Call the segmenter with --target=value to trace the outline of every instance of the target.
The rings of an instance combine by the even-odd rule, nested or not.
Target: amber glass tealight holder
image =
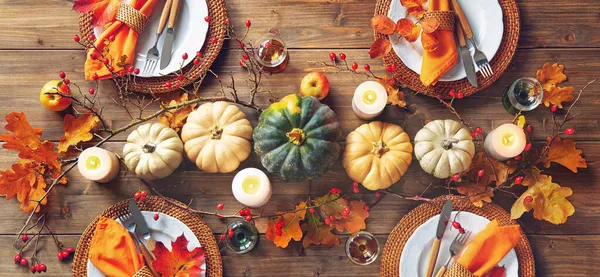
[[[354,264],[361,265],[368,265],[372,263],[376,260],[378,256],[380,251],[380,247],[378,242],[376,238],[372,233],[361,231],[354,234],[347,240],[345,250],[348,257]]]
[[[286,67],[289,60],[289,55],[287,47],[280,35],[278,29],[271,29],[268,33],[258,39],[255,51],[254,50],[255,57],[265,72],[274,73],[283,71]]]

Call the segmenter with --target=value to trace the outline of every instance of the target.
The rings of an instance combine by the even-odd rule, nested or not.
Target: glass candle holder
[[[237,220],[229,223],[225,229],[223,233],[228,234],[229,230],[231,229],[234,235],[230,237],[226,235],[225,244],[228,249],[233,252],[237,254],[242,254],[246,253],[250,251],[255,247],[258,242],[259,238],[259,233],[256,227],[252,224],[242,220]]]
[[[512,83],[510,87],[505,90],[502,99],[503,105],[506,111],[512,114],[516,114],[522,111],[529,111],[534,109],[541,103],[544,93],[542,85],[535,78],[527,77],[519,79]]]
[[[286,67],[289,60],[289,55],[288,50],[277,30],[270,30],[267,34],[257,40],[257,47],[255,51],[255,57],[265,72],[275,73],[283,71]]]
[[[367,265],[373,263],[377,258],[379,254],[380,250],[379,244],[376,238],[372,233],[361,231],[356,233],[349,238],[346,243],[345,250],[348,257],[354,264],[361,265]]]

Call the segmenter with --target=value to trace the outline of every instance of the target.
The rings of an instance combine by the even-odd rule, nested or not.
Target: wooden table
[[[234,25],[242,27],[245,20],[252,19],[252,33],[266,32],[269,28],[277,27],[290,48],[291,62],[285,72],[264,78],[264,86],[280,96],[298,92],[299,81],[305,73],[311,71],[326,71],[332,85],[331,94],[324,102],[333,108],[342,122],[344,136],[364,122],[354,117],[350,102],[355,86],[364,79],[345,73],[335,75],[332,70],[311,65],[306,61],[326,61],[329,52],[344,52],[350,61],[357,61],[361,66],[368,62],[375,73],[384,74],[381,60],[369,60],[367,52],[373,38],[369,23],[376,1],[356,0],[299,1],[295,0],[268,1],[227,0],[228,10]],[[39,104],[38,95],[43,83],[58,78],[58,71],[65,71],[71,80],[87,86],[83,80],[84,50],[71,40],[78,31],[78,15],[71,11],[71,0],[0,0],[0,104],[0,114],[5,115],[12,111],[25,111],[31,125],[44,128],[43,138],[57,141],[63,134],[63,114],[48,111]],[[492,87],[459,102],[456,106],[466,119],[487,131],[513,118],[502,109],[500,96],[504,88],[519,77],[530,76],[547,61],[555,61],[565,65],[570,85],[579,89],[589,81],[600,76],[600,2],[585,0],[520,0],[519,4],[522,18],[522,25],[519,49],[510,68]],[[600,263],[600,203],[599,198],[600,124],[598,120],[600,82],[596,83],[583,95],[576,111],[580,116],[569,125],[577,130],[574,137],[585,154],[589,168],[580,170],[576,176],[563,168],[553,166],[549,169],[555,181],[574,190],[574,195],[569,198],[578,211],[565,224],[557,226],[533,219],[529,213],[519,220],[534,249],[538,276],[595,276]],[[263,236],[258,248],[248,254],[239,256],[223,252],[224,276],[379,276],[379,260],[370,266],[353,266],[345,256],[343,247],[312,247],[303,250],[299,243],[292,243],[286,250],[277,248]],[[46,209],[50,218],[49,226],[67,246],[75,246],[84,228],[102,211],[114,203],[132,197],[140,183],[131,173],[105,186],[88,182],[75,171],[69,175],[69,185],[55,190]],[[193,207],[210,211],[219,202],[225,203],[225,212],[232,212],[240,207],[231,194],[230,185],[233,174],[205,174],[189,165],[161,183],[162,188],[169,188],[167,195],[185,202],[193,198]],[[274,194],[266,212],[289,209],[291,204],[307,196],[322,195],[334,186],[346,189],[352,184],[339,163],[320,179],[296,183],[284,183],[273,176]],[[29,276],[28,270],[14,265],[12,259],[16,252],[11,246],[15,234],[21,227],[27,215],[19,210],[17,201],[1,200],[0,205],[0,276]],[[454,117],[435,100],[424,96],[411,96],[408,101],[417,109],[413,115],[394,107],[388,107],[380,119],[402,125],[412,137],[429,120]],[[419,203],[386,197],[372,211],[367,221],[367,231],[376,234],[382,244],[399,219]],[[50,270],[44,276],[69,276],[71,264],[56,261],[56,250],[49,237],[42,239],[40,257]],[[427,182],[431,178],[414,162],[401,182],[392,187],[395,192],[417,193],[425,189],[417,180]],[[244,74],[236,63],[241,56],[239,49],[226,46],[213,68],[217,72],[233,71],[235,77],[243,81]],[[110,80],[101,83],[101,97],[108,104],[105,113],[113,126],[120,126],[128,122],[127,115],[110,101],[109,96],[116,93]],[[535,129],[535,140],[545,141],[551,113],[542,106],[526,118]],[[17,158],[14,152],[3,150],[1,154],[1,168],[8,168]],[[105,145],[109,150],[121,153],[125,138],[123,134]],[[217,237],[225,225],[210,217],[206,219]],[[494,201],[509,209],[513,199],[506,195],[497,195]],[[260,167],[259,158],[253,154],[241,167]],[[214,92],[218,84],[208,81],[205,86],[207,92]],[[256,226],[264,233],[267,221],[259,220]],[[59,210],[68,206],[72,212],[64,217]],[[254,125],[258,115],[247,110]],[[267,106],[267,97],[262,96],[258,99],[263,106]],[[340,234],[343,244],[348,234]],[[438,191],[427,196],[434,197]]]

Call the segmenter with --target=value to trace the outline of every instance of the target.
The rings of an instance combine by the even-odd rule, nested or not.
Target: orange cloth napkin
[[[440,78],[449,70],[454,66],[458,59],[458,54],[454,34],[452,30],[444,30],[438,29],[436,32],[438,40],[438,45],[435,51],[429,52],[425,50],[423,53],[422,65],[420,79],[425,86],[435,85]],[[451,10],[450,7],[449,0],[430,0],[428,6],[428,11],[447,11]]]
[[[458,263],[469,270],[476,276],[482,276],[496,266],[506,255],[512,249],[513,249],[521,238],[521,230],[519,225],[503,226],[499,228],[497,220],[492,220],[484,230],[478,233],[470,244],[465,249],[459,258]]]
[[[120,224],[112,219],[101,217],[98,223],[90,245],[89,258],[94,266],[107,276],[114,277],[131,277],[144,266],[143,256],[137,253],[136,246],[133,240],[126,229]]]
[[[123,55],[127,55],[126,63],[133,64],[138,36],[138,33],[122,22],[116,20],[105,25],[105,31],[97,39],[95,43],[96,48],[103,52],[104,47],[108,47],[108,57],[115,72],[120,73],[125,69],[116,65]],[[94,53],[100,58],[100,54],[94,48],[90,48],[87,54],[87,59],[85,65],[85,76],[87,80],[92,80],[94,73],[98,75],[100,79],[106,79],[111,78],[111,74],[99,58],[95,60],[91,59],[91,54]],[[132,0],[130,5],[149,18],[154,7],[158,0]],[[112,36],[116,38],[106,46],[105,40]]]

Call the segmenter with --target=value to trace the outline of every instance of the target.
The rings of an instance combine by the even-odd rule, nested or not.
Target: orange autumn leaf
[[[461,185],[456,188],[458,193],[469,197],[469,200],[477,207],[482,207],[484,202],[491,203],[492,201],[491,197],[495,196],[494,195],[492,188],[481,184],[473,183],[475,184],[467,184]]]
[[[332,226],[325,224],[320,220],[320,216],[316,213],[309,213],[306,217],[306,221],[302,225],[302,230],[307,232],[302,241],[302,245],[305,249],[311,245],[319,245],[330,246],[339,245],[340,243],[339,237],[331,232],[333,228]]]
[[[396,28],[396,25],[393,20],[388,17],[384,15],[375,15],[371,20],[371,27],[377,32],[382,34],[389,35],[394,33]]]
[[[419,25],[415,25],[411,20],[404,18],[405,19],[400,19],[396,24],[396,31],[400,36],[404,37],[407,41],[412,42],[416,41],[420,35],[421,31],[421,27]]]
[[[401,4],[402,5],[407,8],[407,14],[410,15],[414,15],[419,19],[424,15],[425,11],[424,7],[422,6],[428,1],[426,0],[400,0]]]
[[[503,184],[508,179],[508,175],[514,172],[515,168],[509,166],[505,163],[486,156],[484,152],[478,152],[474,156],[470,166],[469,170],[466,175],[469,180],[475,183],[480,187],[487,186],[493,183],[497,186]],[[482,177],[478,176],[478,171],[483,170],[484,174]]]
[[[436,50],[438,46],[438,38],[436,33],[435,32],[429,33],[423,32],[421,35],[421,40],[424,50],[428,52],[432,52]]]
[[[532,208],[534,211],[533,216],[537,219],[545,220],[554,224],[562,224],[566,222],[568,217],[574,214],[575,208],[566,198],[572,195],[572,189],[564,187],[552,182],[552,177],[544,174],[542,179],[533,186],[531,186],[516,200],[511,209],[511,216],[514,220],[520,218],[524,212],[529,212]]]
[[[63,153],[67,151],[70,146],[76,146],[80,142],[85,142],[91,140],[93,137],[92,130],[97,126],[100,121],[98,117],[91,114],[82,115],[76,118],[72,114],[67,114],[64,118],[64,131],[65,135],[60,140],[57,148],[59,153]]]
[[[524,178],[521,184],[523,186],[529,187],[534,185],[538,182],[540,182],[540,179],[548,175],[543,175],[542,176],[541,171],[537,166],[533,166],[523,170],[523,174]]]
[[[345,228],[348,232],[353,233],[357,232],[366,228],[365,220],[369,216],[369,212],[363,208],[366,206],[362,200],[354,200],[349,203],[344,199],[339,197],[337,194],[327,194],[327,195],[314,199],[314,204],[321,205],[321,211],[327,216],[335,216],[334,226],[339,232],[343,232]],[[344,216],[343,211],[345,207],[350,207],[350,212],[349,216]],[[325,204],[328,200],[333,202]]]
[[[562,102],[571,102],[575,97],[571,94],[575,87],[559,87],[555,85],[550,85],[546,90],[545,88],[542,101],[547,108],[551,105],[556,105],[560,108],[562,108]]]
[[[393,79],[389,79],[387,74],[376,79],[377,82],[384,86],[387,92],[388,96],[388,100],[387,104],[396,105],[402,108],[406,108],[407,104],[405,98],[404,92],[400,90],[398,86],[396,86]]]
[[[552,143],[548,152],[542,160],[544,162],[544,166],[548,168],[552,162],[560,164],[572,171],[572,172],[577,173],[577,168],[587,168],[587,164],[585,159],[580,156],[584,151],[576,149],[575,142],[571,139],[561,140],[560,137],[556,137],[556,139]],[[547,138],[549,144],[552,138]]]
[[[107,23],[113,20],[116,14],[121,3],[121,0],[75,0],[72,9],[77,12],[84,13],[93,12],[92,22],[93,26],[103,26]]]
[[[420,19],[422,18],[426,11],[422,6],[417,6],[415,7],[407,8],[407,14],[409,15],[413,15]]]
[[[183,234],[171,243],[172,250],[170,251],[166,248],[162,242],[158,241],[155,248],[152,252],[157,259],[151,262],[155,270],[163,276],[184,277],[200,277],[203,270],[201,267],[205,260],[205,247],[197,247],[190,251],[188,249],[188,241]]]
[[[438,20],[434,18],[429,18],[421,20],[420,24],[423,30],[423,32],[428,33],[432,33],[437,30],[440,24]]]
[[[375,40],[371,46],[370,49],[369,54],[371,59],[373,59],[381,57],[389,53],[392,49],[392,45],[390,41],[388,39],[384,38],[380,38],[376,40]]]
[[[552,85],[557,85],[566,81],[567,77],[564,73],[564,66],[559,64],[555,63],[551,65],[548,61],[541,69],[537,70],[536,74],[536,78],[543,86],[544,90],[548,90]]]
[[[193,105],[188,105],[177,109],[173,109],[169,110],[162,114],[158,118],[160,123],[164,124],[164,125],[168,126],[178,132],[183,126],[189,114],[193,111],[197,104],[191,104]],[[173,99],[166,105],[171,106],[176,105],[183,102],[188,101],[188,94],[184,92],[179,99]]]
[[[302,210],[294,213],[278,213],[282,215],[275,219],[270,219],[267,226],[266,235],[267,240],[274,242],[276,246],[282,248],[286,248],[291,240],[300,241],[303,236],[303,232],[300,225],[300,221],[304,219],[306,214],[306,210]],[[283,223],[282,231],[281,235],[277,235],[276,223],[282,219]],[[302,209],[307,206],[305,202],[302,202],[296,206],[296,210]]]
[[[0,140],[4,141],[3,148],[18,151],[18,156],[22,159],[11,166],[9,170],[0,171],[0,194],[4,194],[8,200],[16,195],[18,201],[21,202],[21,209],[26,212],[30,212],[37,206],[37,202],[45,195],[47,186],[46,177],[57,178],[61,173],[61,165],[58,161],[58,153],[54,151],[54,143],[41,140],[42,129],[31,127],[24,113],[13,112],[6,116],[7,124],[4,128],[13,133],[0,134]],[[62,177],[59,184],[66,184],[66,177]],[[45,198],[39,203],[43,205],[47,204],[47,198]]]

